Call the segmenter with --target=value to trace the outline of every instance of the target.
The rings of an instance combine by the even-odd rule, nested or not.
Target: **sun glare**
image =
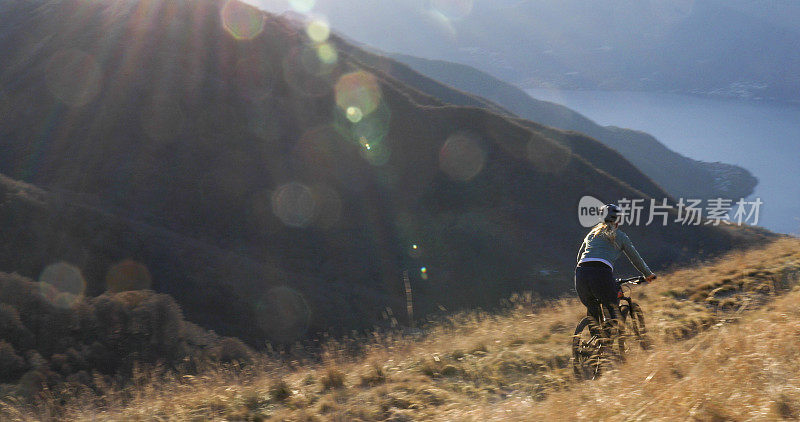
[[[265,15],[260,11],[254,7],[247,5],[236,0],[229,0],[223,7],[220,12],[222,23],[226,31],[232,36],[238,40],[250,40],[255,38],[263,31],[265,20]]]

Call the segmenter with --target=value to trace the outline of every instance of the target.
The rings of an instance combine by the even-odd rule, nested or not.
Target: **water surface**
[[[720,99],[668,93],[604,91],[562,91],[542,89],[527,90],[535,98],[562,104],[583,114],[601,125],[611,125],[645,131],[653,135],[670,148],[691,158],[707,161],[720,161],[739,165],[749,170],[760,180],[751,199],[759,197],[765,202],[760,211],[759,225],[778,232],[800,234],[800,105],[729,99]]]

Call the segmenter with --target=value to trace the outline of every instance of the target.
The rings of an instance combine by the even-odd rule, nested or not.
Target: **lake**
[[[544,89],[532,89],[527,91],[534,98],[559,103],[579,112],[600,124],[636,129],[650,133],[671,149],[692,158],[705,161],[719,161],[739,165],[749,170],[760,180],[750,200],[760,197],[764,203],[761,207],[758,225],[782,233],[800,234],[800,105],[729,99],[721,99],[668,93],[601,91],[564,91]]]

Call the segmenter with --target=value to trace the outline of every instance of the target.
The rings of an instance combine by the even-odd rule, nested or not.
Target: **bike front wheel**
[[[643,312],[640,306],[635,303],[630,303],[630,305],[624,305],[620,308],[624,316],[626,316],[625,320],[629,335],[636,341],[643,350],[650,350],[652,343],[647,333]]]

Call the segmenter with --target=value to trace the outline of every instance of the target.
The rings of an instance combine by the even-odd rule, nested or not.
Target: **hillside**
[[[637,287],[631,294],[643,307],[654,346],[651,352],[633,352],[624,364],[595,381],[576,382],[570,368],[569,339],[574,325],[583,315],[583,307],[573,298],[543,304],[516,297],[507,311],[499,316],[476,311],[429,323],[424,335],[414,338],[396,332],[357,342],[327,343],[323,362],[284,359],[282,364],[267,356],[258,371],[225,367],[195,376],[179,377],[142,373],[138,384],[124,390],[102,389],[98,395],[66,400],[47,399],[32,408],[11,401],[3,404],[0,416],[9,420],[50,417],[79,420],[198,419],[255,420],[528,420],[535,417],[551,420],[661,420],[684,417],[706,420],[754,419],[759,420],[796,419],[800,411],[798,367],[800,300],[800,241],[788,237],[761,248],[731,253],[709,262],[663,274],[655,284]]]
[[[80,270],[64,262],[51,265],[45,271],[39,283],[15,274],[0,273],[0,396],[12,395],[25,398],[34,398],[46,388],[57,389],[63,388],[88,389],[102,385],[124,385],[142,368],[160,367],[166,370],[187,373],[195,372],[199,366],[229,363],[235,360],[244,364],[249,363],[252,352],[239,339],[221,337],[185,320],[179,307],[170,296],[146,290],[108,292],[96,297],[83,297]],[[130,269],[120,268],[118,274],[130,273]]]
[[[324,333],[338,334],[392,324],[387,312],[405,318],[403,272],[408,270],[419,318],[442,308],[493,307],[515,291],[531,289],[544,296],[556,296],[570,289],[574,251],[585,231],[575,219],[577,201],[587,193],[602,199],[669,196],[619,155],[611,154],[602,169],[563,147],[556,138],[578,136],[539,129],[481,108],[447,105],[352,57],[353,47],[335,36],[314,42],[303,26],[232,1],[195,0],[155,1],[113,0],[103,2],[23,0],[0,4],[0,61],[0,174],[0,219],[3,236],[0,270],[38,281],[48,266],[62,261],[79,268],[86,281],[85,294],[147,288],[173,296],[188,321],[263,348],[267,342],[286,345]],[[772,235],[752,228],[675,226],[631,227],[628,231],[654,269],[698,259],[768,239]],[[117,265],[130,262],[131,272],[119,282]]]
[[[676,198],[742,198],[750,196],[758,180],[747,170],[737,166],[718,162],[711,163],[695,160],[672,151],[652,136],[640,131],[615,127],[602,127],[588,118],[564,106],[533,98],[520,89],[469,66],[437,60],[428,60],[406,55],[392,54],[392,58],[407,64],[420,73],[463,91],[488,99],[524,119],[565,130],[578,132],[591,136],[618,152]],[[469,101],[458,97],[438,96],[454,104],[471,105]],[[396,75],[407,83],[425,91],[423,86],[416,85],[412,79]]]

